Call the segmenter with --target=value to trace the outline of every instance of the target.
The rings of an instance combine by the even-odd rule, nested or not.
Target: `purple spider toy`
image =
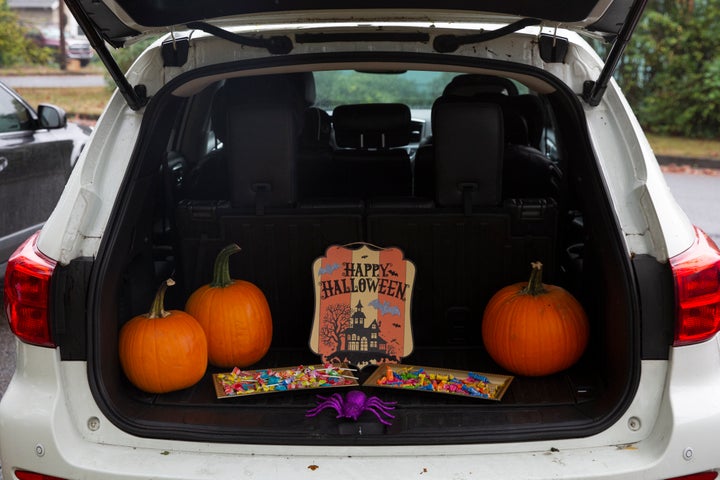
[[[392,406],[398,402],[385,402],[374,396],[369,397],[360,390],[354,390],[347,393],[345,399],[337,392],[329,397],[317,396],[320,401],[317,406],[307,411],[306,416],[311,417],[315,416],[328,407],[336,410],[338,414],[335,418],[349,418],[356,421],[363,412],[368,411],[374,414],[379,421],[387,426],[392,424],[381,416],[392,418],[396,418],[389,411],[396,407]]]

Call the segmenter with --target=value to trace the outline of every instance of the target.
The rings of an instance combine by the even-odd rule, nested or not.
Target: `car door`
[[[0,84],[0,266],[27,236],[42,225],[54,207],[63,189],[72,167],[71,162],[73,144],[71,140],[62,138],[54,131],[40,127],[36,112],[10,90]]]

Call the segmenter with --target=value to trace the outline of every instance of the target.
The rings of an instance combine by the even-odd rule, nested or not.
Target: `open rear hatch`
[[[131,86],[108,51],[104,42],[118,48],[140,36],[202,28],[219,35],[224,26],[277,23],[310,23],[316,21],[371,21],[414,20],[427,22],[462,19],[469,22],[490,22],[499,24],[514,24],[519,28],[527,24],[541,24],[547,27],[561,27],[589,33],[612,42],[603,70],[597,78],[588,78],[584,86],[583,97],[591,106],[599,103],[646,5],[647,0],[587,0],[572,2],[553,0],[536,1],[520,0],[497,0],[478,2],[470,0],[452,0],[448,1],[424,0],[410,2],[406,0],[365,0],[343,1],[331,0],[279,1],[263,0],[243,1],[223,0],[207,4],[190,0],[176,2],[125,0],[67,0],[67,5],[80,24],[119,88],[133,109],[141,108],[147,102],[143,86]],[[448,46],[479,42],[491,37],[485,32],[464,38],[435,43],[437,51],[447,51]],[[270,48],[276,48],[275,53],[287,53],[292,50],[292,39],[280,40],[280,49],[270,40]],[[268,42],[254,43],[258,46],[268,48]],[[548,48],[557,49],[556,38]]]

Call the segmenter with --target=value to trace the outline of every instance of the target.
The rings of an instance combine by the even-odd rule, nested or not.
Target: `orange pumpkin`
[[[164,298],[167,287],[173,285],[173,281],[169,279],[160,286],[149,313],[134,317],[121,328],[119,339],[119,355],[122,368],[129,380],[138,388],[149,393],[165,393],[189,387],[195,384],[204,376],[207,366],[207,343],[204,332],[196,320],[186,313],[178,310],[164,311]]]
[[[534,261],[529,282],[517,283],[503,288],[491,298],[484,312],[482,327],[483,340],[488,353],[500,366],[516,374],[530,376],[540,376],[559,372],[573,365],[579,359],[587,345],[589,334],[589,322],[582,306],[572,295],[560,286],[542,284],[542,264]]]
[[[210,363],[219,367],[243,367],[254,364],[262,358],[269,349],[272,338],[272,320],[269,306],[265,296],[259,288],[248,281],[231,279],[229,272],[229,257],[241,249],[237,244],[231,244],[223,249],[216,257],[212,282],[197,289],[188,299],[185,310],[198,320],[206,334],[208,345],[208,354]]]

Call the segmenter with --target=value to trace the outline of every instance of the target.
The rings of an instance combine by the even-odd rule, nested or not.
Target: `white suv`
[[[66,1],[118,85],[51,218],[9,261],[5,289],[7,315],[18,341],[17,371],[0,405],[0,457],[5,478],[316,478],[715,478],[720,466],[720,352],[720,254],[716,246],[692,225],[671,196],[650,147],[612,75],[645,2],[579,0],[575,2],[350,0],[173,2],[116,0]],[[148,311],[161,283],[174,279],[163,300],[167,310],[184,310],[191,293],[211,280],[216,254],[233,243],[243,250],[229,258],[231,274],[255,284],[265,296],[273,324],[253,345],[267,344],[261,359],[245,365],[203,367],[200,377],[160,393],[129,374],[128,359],[161,377],[183,376],[175,370],[191,356],[180,354],[163,359],[120,345],[125,324]],[[573,340],[583,354],[554,371],[527,375],[488,349],[486,305],[501,288],[528,279],[531,262],[543,264],[543,283],[562,287],[580,303],[570,309],[584,313],[585,331]],[[488,400],[467,394],[392,387],[392,371],[424,366],[428,372],[464,372],[502,383],[502,394]],[[261,377],[278,367],[317,365],[347,359],[357,386],[342,389],[278,388]],[[355,279],[367,262],[324,263],[324,257],[360,244],[368,256],[394,249],[403,255],[415,272],[413,281]],[[169,32],[150,46],[124,75],[104,45],[121,46],[142,35]],[[566,342],[541,326],[530,335],[547,353],[528,354],[524,364],[542,364]],[[325,299],[337,293],[352,299],[338,308],[334,330],[323,327]],[[604,63],[583,38],[586,34],[610,43]],[[523,351],[518,337],[496,342],[502,355]],[[250,303],[244,294],[217,302],[230,311]],[[372,286],[386,296],[367,303],[354,297]],[[545,315],[540,307],[524,307],[518,322]],[[264,385],[266,394],[239,393],[251,382]],[[368,394],[359,413],[349,391]],[[394,328],[405,330],[404,345],[393,337]],[[176,342],[175,334],[160,338],[159,347]],[[377,348],[385,353],[380,361],[367,360]],[[240,344],[231,330],[225,343]],[[339,274],[328,284],[317,276]],[[255,312],[247,321],[267,319]]]

